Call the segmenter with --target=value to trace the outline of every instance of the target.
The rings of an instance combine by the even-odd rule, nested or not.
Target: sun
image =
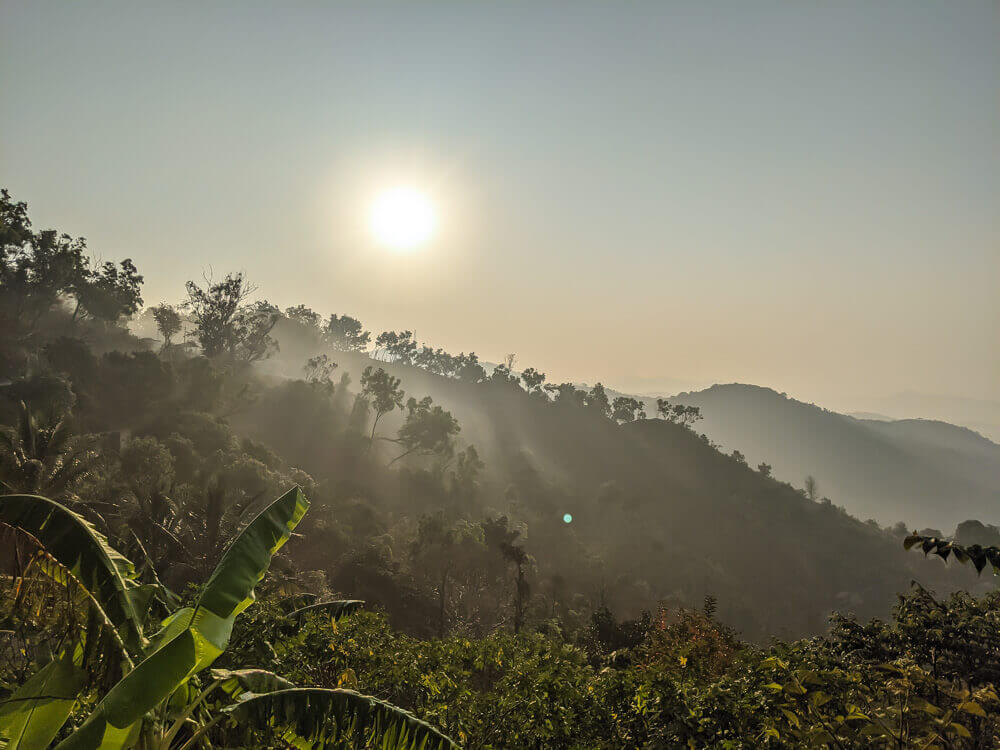
[[[373,238],[380,244],[398,251],[413,250],[427,243],[434,234],[437,223],[437,214],[433,201],[425,192],[410,186],[395,186],[378,193],[370,205],[368,216],[369,229]]]

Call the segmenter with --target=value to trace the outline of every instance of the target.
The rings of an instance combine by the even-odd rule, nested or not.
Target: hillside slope
[[[620,425],[577,406],[550,403],[506,383],[463,383],[405,365],[376,363],[399,377],[408,394],[429,395],[460,419],[462,442],[476,444],[486,462],[487,480],[477,513],[506,514],[525,529],[527,548],[537,561],[537,585],[542,591],[558,586],[632,614],[664,601],[697,606],[708,593],[719,598],[719,615],[752,638],[821,632],[831,610],[854,611],[864,617],[887,614],[897,592],[907,589],[914,578],[939,591],[991,586],[968,569],[944,566],[903,551],[900,539],[851,517],[833,504],[812,502],[791,486],[764,476],[719,451],[690,429],[656,419]],[[338,354],[339,372],[350,372],[354,383],[370,360],[362,354]],[[419,513],[419,495],[403,498],[398,513]],[[275,451],[284,449],[273,428],[268,431]],[[302,467],[322,478],[322,464]],[[258,421],[252,412],[246,415],[247,425]],[[388,433],[396,424],[390,419],[384,425]]]
[[[972,518],[994,523],[1000,520],[1000,446],[970,430],[931,420],[885,421],[853,418],[791,399],[768,388],[741,384],[717,385],[700,392],[680,394],[670,400],[700,407],[704,418],[697,427],[726,450],[741,450],[753,466],[762,461],[772,465],[774,475],[801,487],[807,474],[816,478],[820,492],[861,518],[873,518],[886,525],[902,520],[910,527],[933,527],[949,532],[960,522]]]

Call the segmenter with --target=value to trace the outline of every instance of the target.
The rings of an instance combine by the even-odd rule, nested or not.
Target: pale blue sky
[[[84,236],[105,258],[133,257],[147,277],[147,302],[180,300],[185,279],[242,268],[274,303],[354,314],[375,330],[409,327],[431,343],[497,360],[509,351],[560,380],[604,381],[629,389],[745,380],[846,409],[852,399],[907,390],[1000,399],[1000,3],[890,2],[492,3],[0,2],[0,182],[29,203],[37,223]],[[441,233],[429,247],[404,257],[373,246],[361,224],[372,191],[401,179],[424,187],[440,204]]]

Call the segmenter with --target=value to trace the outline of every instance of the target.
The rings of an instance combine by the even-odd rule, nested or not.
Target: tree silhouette
[[[186,283],[188,300],[184,305],[190,310],[195,326],[195,336],[205,356],[212,358],[224,355],[246,362],[253,362],[270,356],[278,348],[270,333],[280,316],[278,309],[265,301],[248,304],[247,300],[257,289],[249,284],[242,273],[228,274],[222,282],[208,282],[204,290],[192,281]]]
[[[33,332],[40,319],[65,299],[75,302],[72,320],[76,320],[81,313],[97,319],[114,322],[137,311],[142,303],[140,290],[143,279],[129,258],[118,264],[107,262],[92,268],[85,238],[74,238],[51,230],[33,231],[26,203],[13,201],[8,190],[1,190],[0,195],[0,319],[4,324],[4,330],[24,334]]]
[[[451,413],[434,404],[429,395],[419,401],[411,397],[406,404],[407,416],[398,433],[397,443],[407,449],[389,463],[393,463],[413,453],[434,454],[450,458],[454,450],[454,437],[461,430],[458,423]]]
[[[376,369],[369,365],[363,372],[360,381],[363,397],[375,413],[369,438],[369,450],[375,438],[375,432],[379,421],[383,415],[402,407],[404,392],[400,387],[401,380],[391,375],[381,368]]]
[[[204,354],[210,358],[234,351],[237,343],[237,316],[246,299],[253,294],[254,290],[247,282],[242,273],[228,274],[222,282],[208,283],[204,290],[192,281],[187,281],[186,288],[189,298],[185,305],[191,312],[195,327],[195,336]]]
[[[181,331],[182,325],[182,321],[180,316],[176,309],[170,305],[164,303],[154,307],[150,310],[163,341],[162,349],[166,351],[172,344],[172,338]]]
[[[660,417],[668,422],[681,424],[683,426],[688,426],[702,418],[699,407],[682,405],[678,404],[672,405],[667,400],[657,398],[657,412]]]
[[[805,493],[809,499],[815,502],[818,496],[818,487],[816,479],[811,474],[805,478]]]
[[[411,364],[417,347],[411,331],[407,330],[400,332],[384,332],[376,338],[376,352],[390,361],[402,364]]]
[[[322,390],[329,394],[333,394],[335,388],[332,380],[333,371],[338,367],[337,363],[331,361],[327,354],[321,354],[307,360],[303,368],[304,379],[313,386]],[[344,377],[349,377],[345,372]]]
[[[290,320],[300,324],[308,328],[318,328],[320,323],[321,318],[319,314],[302,304],[286,308],[284,315]]]
[[[88,263],[81,268],[78,280],[73,284],[77,303],[73,314],[74,320],[81,311],[94,318],[114,323],[124,316],[131,316],[139,309],[143,302],[140,291],[143,279],[130,259],[125,259],[118,265],[108,261],[94,269],[90,269]]]
[[[546,378],[545,374],[538,371],[534,367],[529,367],[522,372],[520,376],[526,391],[532,394],[544,393],[544,382]]]
[[[586,397],[586,404],[588,408],[601,415],[607,417],[611,416],[611,405],[605,389],[602,384],[598,382],[590,391]]]
[[[237,314],[235,324],[235,347],[232,353],[236,359],[246,362],[252,362],[268,358],[278,350],[278,344],[270,334],[281,315],[277,307],[265,301],[258,301],[241,307]]]
[[[330,346],[339,351],[354,351],[361,352],[366,350],[371,340],[371,334],[364,330],[360,321],[347,315],[339,316],[331,313],[324,329],[324,336]]]
[[[646,418],[646,414],[642,402],[634,398],[628,397],[616,397],[611,405],[611,415],[614,420],[620,423],[627,423]]]

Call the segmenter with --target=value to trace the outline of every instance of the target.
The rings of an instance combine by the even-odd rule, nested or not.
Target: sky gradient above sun
[[[148,276],[147,302],[181,300],[184,283],[206,270],[244,270],[270,301],[359,316],[374,331],[409,328],[433,345],[498,361],[509,351],[558,380],[603,381],[629,390],[668,391],[734,380],[762,384],[837,408],[851,408],[859,397],[911,391],[1000,399],[1000,294],[1000,86],[1000,6],[989,1],[953,4],[900,0],[799,4],[783,2],[487,3],[276,4],[260,2],[142,5],[121,1],[75,4],[7,0],[0,25],[0,176],[38,223],[83,236],[106,259],[131,256]],[[403,202],[375,221],[373,200],[404,185],[428,201]]]

